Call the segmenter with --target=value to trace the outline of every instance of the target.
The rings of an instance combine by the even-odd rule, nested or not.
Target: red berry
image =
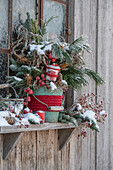
[[[37,75],[36,80],[40,80],[40,77],[38,76]]]
[[[38,85],[41,87],[42,87],[42,84]]]
[[[50,53],[48,56],[49,59],[52,59],[52,55]]]
[[[43,78],[43,81],[45,81],[45,78]]]
[[[42,84],[42,86],[46,84],[44,82],[40,83]]]
[[[49,89],[51,88],[47,86],[47,89]]]
[[[29,90],[28,94],[32,95],[33,94],[33,90]]]
[[[24,102],[24,106],[28,105],[26,104],[28,103]]]
[[[27,91],[31,90],[29,89],[31,88],[27,87]]]
[[[41,78],[44,78],[44,74],[41,74]]]
[[[28,112],[32,113],[34,111],[31,110]]]
[[[25,90],[23,91],[27,93],[27,89],[23,89]]]
[[[30,96],[27,97],[28,102],[32,101],[31,100]]]
[[[25,100],[28,98],[24,97],[24,101]]]
[[[54,57],[52,60],[53,64],[56,60]]]
[[[40,79],[39,81],[40,85],[42,82]]]
[[[58,64],[55,64],[55,66],[58,66]]]
[[[27,114],[28,113],[25,109],[24,112],[24,114]]]
[[[48,64],[48,61],[46,61],[46,64]]]

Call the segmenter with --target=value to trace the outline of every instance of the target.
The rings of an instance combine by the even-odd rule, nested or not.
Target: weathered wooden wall
[[[112,126],[113,117],[112,112],[113,108],[112,104],[113,96],[113,61],[112,57],[113,45],[112,41],[113,35],[112,27],[113,25],[112,16],[113,18],[113,1],[111,0],[104,1],[102,0],[94,0],[96,1],[90,0],[75,0],[75,38],[80,36],[81,34],[89,36],[88,37],[88,41],[91,46],[93,50],[93,58],[86,56],[85,60],[87,63],[88,67],[92,68],[97,71],[98,71],[101,76],[102,76],[106,83],[103,85],[97,88],[96,89],[95,84],[91,83],[90,84],[88,88],[84,88],[82,92],[85,93],[93,91],[99,95],[101,95],[101,97],[104,101],[104,105],[105,109],[108,114],[108,116],[104,125],[100,125],[101,132],[99,133],[89,132],[88,138],[81,141],[80,150],[81,150],[79,158],[81,163],[78,167],[78,169],[89,170],[112,170],[113,168],[113,124]]]
[[[112,32],[113,24],[113,0],[75,0],[75,9],[74,20],[75,24],[74,33],[75,38],[76,38],[83,34],[88,36],[88,41],[92,48],[94,53],[92,58],[88,55],[86,55],[87,66],[96,70],[97,70],[106,82],[105,84],[96,89],[94,83],[92,83],[86,88],[82,92],[88,92],[94,91],[98,94],[102,94],[101,95],[104,101],[105,109],[108,113],[108,117],[105,124],[101,126],[101,132],[97,134],[94,132],[88,131],[88,137],[84,139],[77,139],[76,135],[77,131],[73,135],[70,141],[66,146],[63,151],[58,151],[58,145],[57,141],[58,135],[58,131],[56,130],[45,131],[35,132],[26,132],[20,141],[17,146],[13,151],[9,159],[4,161],[2,158],[2,134],[0,137],[0,164],[1,170],[113,170],[113,125],[112,123],[113,119],[113,115],[112,113],[113,107],[112,103],[113,99],[113,60],[112,56],[113,50],[113,30]]]

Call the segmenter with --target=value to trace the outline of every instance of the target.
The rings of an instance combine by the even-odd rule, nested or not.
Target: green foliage
[[[39,124],[41,123],[36,122],[32,119],[27,120],[31,123],[29,124]]]
[[[39,77],[42,72],[38,69],[35,67],[31,67],[26,65],[22,65],[14,60],[14,59],[11,58],[11,63],[10,67],[11,71],[15,72],[15,76],[9,76],[8,79],[8,83],[12,86],[18,91],[19,89],[19,95],[22,96],[23,96],[24,88],[27,87],[27,83],[25,79],[26,75],[26,74],[30,74],[32,77],[32,82],[37,79],[36,78],[38,75]],[[19,81],[18,82],[18,77],[20,80],[20,78],[23,80]]]
[[[91,48],[90,50],[89,44],[86,43],[83,36],[81,36],[81,37],[77,39],[72,43],[71,43],[69,47],[70,51],[75,53],[78,54],[83,50],[85,50],[90,53],[92,53]]]
[[[86,68],[82,71],[84,71],[84,73],[94,80],[96,80],[94,81],[98,84],[97,85],[104,83],[104,80],[100,77],[98,73],[94,72],[93,70],[87,69]]]
[[[28,33],[31,32],[35,35],[40,35],[38,36],[34,36],[33,40],[34,40],[36,44],[42,42],[43,38],[43,37],[47,32],[46,33],[46,28],[50,22],[51,21],[55,18],[57,18],[57,16],[53,16],[48,19],[49,20],[41,21],[42,23],[42,27],[40,28],[37,23],[37,21],[30,18],[30,15],[27,11],[26,16],[27,14],[27,18],[24,24],[23,25],[26,29],[27,27]]]
[[[74,124],[76,128],[78,125],[77,120],[73,117],[69,117],[71,116],[67,115],[60,113],[59,118],[59,122],[65,123],[69,123],[70,122]]]
[[[46,32],[46,28],[48,25],[53,19],[59,17],[57,16],[53,16],[51,17],[47,20],[43,21],[44,20],[41,20],[42,24],[42,28],[39,29],[39,33],[42,37],[43,36],[48,32]]]
[[[18,91],[19,88],[19,95],[22,96],[23,96],[24,88],[28,86],[27,85],[25,79],[23,79],[20,81],[18,81],[18,78],[20,77],[13,76],[9,76],[8,79],[8,83]]]
[[[96,132],[100,132],[99,127],[94,124],[92,124],[90,128],[93,130],[98,131]]]
[[[63,113],[65,112],[60,112],[59,117],[59,122],[66,123],[66,124],[71,123],[73,123],[75,126],[76,128],[78,126],[78,122],[83,123],[91,121],[91,126],[88,127],[91,127],[89,128],[98,132],[100,131],[98,126],[92,119],[92,121],[88,119],[90,118],[86,117],[87,118],[83,119],[83,114],[79,113],[75,114],[71,116],[67,115],[67,112]]]
[[[69,86],[70,84],[75,90],[79,89],[83,86],[89,85],[88,84],[88,83],[86,75],[93,79],[97,84],[98,85],[103,83],[104,82],[102,78],[98,75],[99,74],[89,69],[81,68],[79,68],[77,69],[71,66],[66,67],[63,71],[62,69],[63,80],[64,78],[67,82]]]
[[[85,42],[84,37],[81,36],[80,38],[76,39],[73,43],[69,44],[65,43],[61,43],[49,42],[52,46],[52,58],[56,58],[56,62],[62,69],[61,72],[63,76],[63,79],[67,81],[68,85],[72,86],[75,90],[81,89],[83,85],[84,86],[88,85],[88,83],[87,76],[92,79],[98,84],[102,84],[104,82],[100,76],[95,72],[91,70],[84,67],[85,66],[83,56],[84,51],[91,53],[91,50],[88,44]],[[28,60],[30,64],[26,64],[22,65],[21,61],[20,63],[11,58],[11,63],[10,68],[13,72],[16,77],[21,78],[23,79],[23,83],[25,82],[25,78],[26,74],[29,74],[32,78],[32,86],[37,77],[43,72],[37,69],[37,66],[40,68],[44,66],[47,60],[48,64],[52,64],[51,60],[49,60],[48,55],[50,51],[49,50],[45,51],[44,50],[44,55],[41,55],[37,54],[37,51],[30,51],[29,48],[29,43],[31,43],[34,39],[34,43],[37,45],[41,44],[43,42],[44,45],[43,37],[46,33],[46,28],[51,20],[52,20],[57,17],[52,16],[49,20],[41,21],[42,23],[42,28],[39,27],[36,21],[30,18],[30,14],[28,12],[27,14],[27,18],[24,24],[22,25],[26,28],[25,29],[23,33],[22,30],[18,33],[20,40],[17,40],[21,42],[21,38],[25,39],[26,40],[23,48],[21,50],[19,45],[18,47],[21,52],[21,55]],[[13,82],[14,79],[11,78],[11,83],[14,84],[15,86],[15,81]],[[62,68],[62,64],[66,65],[66,67]],[[46,48],[44,47],[48,45],[46,44],[41,48]],[[36,66],[36,67],[31,67],[32,64]],[[19,83],[17,83],[18,88],[19,87]]]
[[[27,14],[27,18],[23,26],[26,28],[27,28],[28,32],[32,31],[31,30],[31,22],[30,15],[27,11],[26,16]]]
[[[67,62],[68,64],[72,61],[72,57],[71,56],[65,49],[63,51],[59,44],[53,44],[52,49],[52,54],[53,58],[57,57],[58,64],[62,63],[63,62]],[[59,63],[59,61],[60,61],[60,62]]]

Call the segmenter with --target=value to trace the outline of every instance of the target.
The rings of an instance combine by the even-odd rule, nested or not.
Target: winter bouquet
[[[46,42],[44,38],[46,34],[46,27],[53,17],[48,20],[44,22],[41,29],[37,24],[37,22],[30,18],[29,14],[27,12],[27,18],[25,22],[20,24],[15,30],[14,34],[12,52],[12,56],[10,59],[10,76],[7,81],[16,89],[19,95],[25,99],[24,105],[25,107],[32,106],[28,104],[32,101],[36,101],[36,100],[49,109],[52,101],[59,96],[61,96],[60,92],[63,92],[63,95],[67,90],[69,85],[76,90],[80,89],[88,84],[87,77],[88,76],[94,80],[97,84],[101,84],[104,82],[100,76],[96,72],[85,67],[84,52],[85,51],[91,54],[91,50],[88,44],[85,42],[83,37],[80,37],[70,44],[63,41],[56,41],[51,39]],[[57,105],[61,107],[56,111],[61,111],[59,119],[62,122],[66,122],[66,123],[70,121],[77,125],[76,121],[84,122],[89,122],[91,129],[94,124],[96,125],[95,130],[98,129],[94,119],[97,113],[96,112],[94,116],[94,111],[92,107],[86,106],[84,102],[81,105],[80,98],[78,102],[81,109],[77,110],[69,109],[65,110],[65,113],[63,110],[61,97],[57,99],[60,100],[60,104]],[[38,89],[41,93],[43,92],[39,89],[43,89],[45,95],[44,102],[42,98],[37,98],[35,93]],[[51,94],[47,94],[48,89],[48,93],[52,93],[53,97],[52,99],[48,98],[49,104],[45,102],[46,97]],[[87,118],[88,113],[84,107],[88,107],[90,111],[89,110],[89,114],[92,118],[91,119]],[[81,99],[81,101],[84,100],[84,95]],[[59,95],[54,95],[58,91]],[[55,110],[54,107],[50,110]],[[63,40],[62,36],[59,38]],[[72,115],[74,111],[74,116]],[[35,97],[35,100],[32,98]],[[32,111],[36,111],[35,109]],[[75,107],[76,107],[76,102]]]

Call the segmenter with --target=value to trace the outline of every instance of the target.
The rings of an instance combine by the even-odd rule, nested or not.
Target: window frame
[[[68,20],[69,6],[69,0],[51,0],[65,5],[66,5],[66,10],[65,23],[65,41],[68,42]],[[43,20],[43,4],[44,0],[39,0],[38,3],[38,12],[39,10],[38,15],[38,23],[40,27],[42,27],[42,23],[41,20]]]
[[[0,48],[0,53],[9,54],[10,54],[10,53],[12,49],[12,13],[13,7],[12,9],[13,1],[14,0],[9,0],[8,3],[8,48]]]
[[[12,19],[13,15],[13,0],[9,0],[8,3],[8,48],[0,48],[0,52],[1,54],[5,53],[3,54],[9,54],[9,56],[12,50],[12,23],[13,17]],[[37,1],[37,0],[35,1],[36,5],[36,19],[38,14],[38,22],[39,26],[42,26],[41,20],[43,20],[43,0],[38,0],[38,3]],[[68,17],[69,7],[68,9],[69,4],[69,0],[51,0],[65,5],[66,5],[66,15],[65,22],[66,20],[65,25],[65,29],[66,27],[65,32],[66,42],[68,42]],[[38,7],[38,13],[37,10],[37,5]]]

